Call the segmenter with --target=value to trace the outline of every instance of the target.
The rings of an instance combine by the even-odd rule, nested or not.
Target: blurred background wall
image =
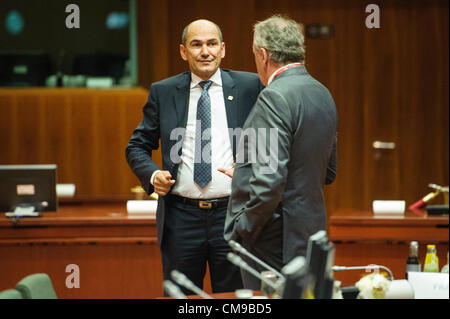
[[[182,30],[191,21],[201,18],[211,19],[221,27],[226,45],[226,56],[221,65],[225,68],[255,72],[251,46],[253,24],[276,13],[286,14],[304,25],[305,29],[318,24],[332,27],[331,36],[322,38],[306,37],[306,65],[309,72],[329,89],[335,100],[339,116],[338,175],[336,182],[324,188],[329,212],[343,207],[369,209],[373,199],[402,199],[411,204],[429,192],[428,183],[448,185],[449,177],[449,93],[448,0],[381,0],[374,2],[380,7],[380,29],[368,29],[365,24],[367,3],[362,1],[301,0],[225,0],[218,2],[164,0],[108,1],[72,1],[80,6],[81,28],[68,30],[63,26],[67,14],[64,10],[69,1],[7,1],[1,2],[0,51],[39,49],[40,43],[49,46],[53,73],[62,48],[65,52],[62,72],[71,73],[74,55],[108,50],[112,54],[130,55],[132,40],[137,44],[137,63],[129,66],[137,70],[137,83],[140,88],[102,90],[70,89],[40,89],[25,91],[13,88],[0,88],[0,164],[21,163],[58,163],[59,183],[77,183],[77,196],[84,199],[123,199],[131,196],[130,188],[139,183],[125,162],[124,150],[131,133],[141,119],[141,110],[151,83],[187,70],[187,64],[179,57],[179,47]],[[6,15],[17,4],[25,4],[31,19],[25,21],[26,42],[4,32]],[[105,30],[107,11],[131,12],[130,20],[124,29]],[[133,20],[136,24],[135,40],[129,27]],[[373,148],[383,141],[388,148]],[[63,30],[57,35],[49,35],[56,28]],[[130,6],[135,10],[135,21]]]

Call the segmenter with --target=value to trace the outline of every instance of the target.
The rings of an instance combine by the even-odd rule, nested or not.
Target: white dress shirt
[[[193,175],[194,167],[195,141],[197,105],[199,99],[201,95],[202,89],[199,84],[203,80],[191,72],[191,78],[189,104],[187,123],[182,149],[181,161],[178,168],[177,179],[173,187],[171,193],[179,196],[196,199],[204,199],[219,198],[229,196],[231,192],[231,178],[222,173],[217,170],[219,168],[231,168],[233,163],[233,157],[231,145],[228,132],[227,118],[224,100],[221,73],[219,68],[214,75],[209,79],[213,82],[208,91],[211,102],[211,160],[212,178],[211,182],[202,189],[194,181]],[[153,181],[156,171],[152,176],[151,183]]]

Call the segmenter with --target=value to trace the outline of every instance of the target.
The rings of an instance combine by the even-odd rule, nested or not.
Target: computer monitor
[[[36,211],[58,211],[58,202],[56,193],[57,167],[56,163],[47,165],[0,165],[0,212],[14,212],[17,207],[22,207],[33,206]]]
[[[11,53],[0,52],[0,86],[11,86],[15,87],[36,86],[45,86],[46,78],[50,75],[51,71],[50,57],[47,53],[39,52],[33,52]]]
[[[312,273],[309,268],[306,258],[302,256],[298,256],[293,259],[286,265],[281,269],[282,273],[285,277],[285,281],[283,290],[282,295],[282,299],[306,299],[310,298],[313,293],[315,285],[315,279]]]

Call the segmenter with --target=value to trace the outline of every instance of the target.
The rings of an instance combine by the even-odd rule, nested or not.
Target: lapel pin
[[[233,96],[228,96],[228,100],[232,101],[233,100]]]

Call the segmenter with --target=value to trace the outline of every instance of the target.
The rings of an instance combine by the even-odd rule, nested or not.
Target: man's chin
[[[218,70],[215,68],[203,68],[198,70],[198,76],[204,79],[208,79]]]

